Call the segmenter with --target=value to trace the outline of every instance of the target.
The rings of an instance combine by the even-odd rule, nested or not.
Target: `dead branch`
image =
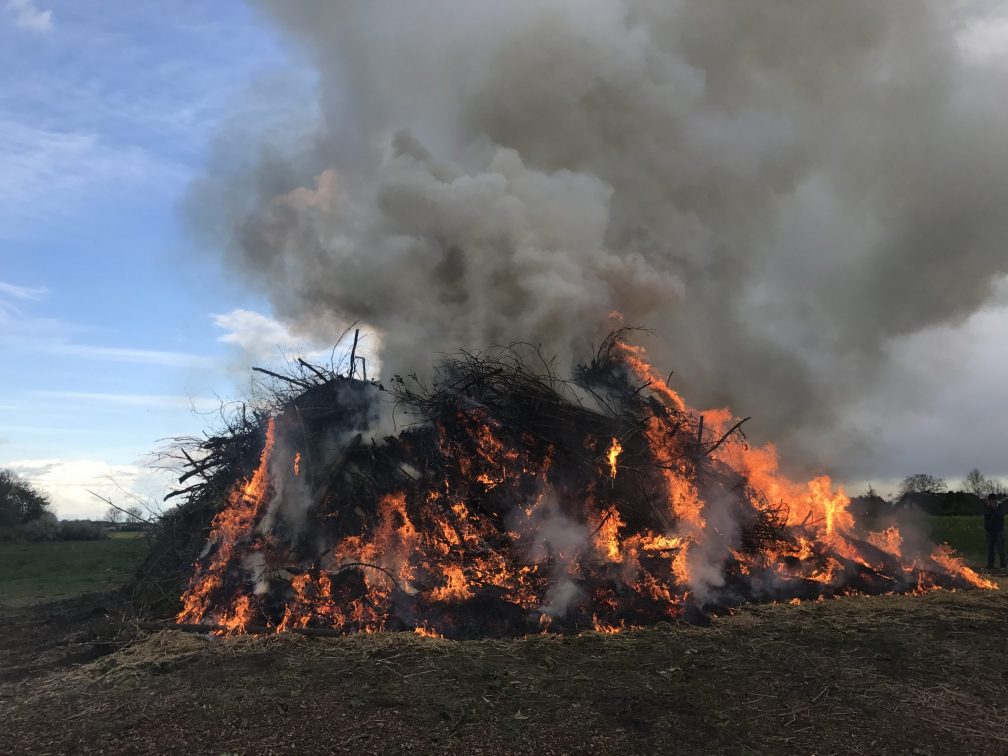
[[[274,378],[300,387],[300,388],[307,389],[311,388],[311,384],[301,379],[289,375],[285,375],[268,370],[264,368],[257,367],[253,367],[252,371],[268,375]]]

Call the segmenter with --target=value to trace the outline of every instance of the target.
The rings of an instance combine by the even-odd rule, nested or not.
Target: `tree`
[[[1005,495],[1008,491],[1005,486],[1000,480],[994,479],[988,479],[983,476],[978,469],[975,468],[968,473],[964,482],[964,487],[971,493],[981,498],[985,498],[987,495],[992,493],[999,496]]]
[[[985,496],[989,490],[989,482],[977,468],[973,468],[967,475],[964,482],[964,488],[971,493],[979,497]]]
[[[37,490],[28,482],[9,470],[0,470],[0,526],[18,526],[39,518],[49,510],[50,503],[46,495]]]
[[[947,485],[944,479],[933,475],[921,473],[917,473],[907,477],[901,482],[900,491],[901,495],[912,493],[941,494],[947,490]]]
[[[109,522],[116,524],[123,520],[124,513],[118,508],[114,506],[110,506],[104,513],[104,518]]]
[[[142,509],[138,506],[133,505],[125,509],[126,525],[134,529],[138,528],[146,522]]]

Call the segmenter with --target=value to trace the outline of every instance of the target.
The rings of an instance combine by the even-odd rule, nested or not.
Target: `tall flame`
[[[183,607],[177,617],[178,621],[198,623],[207,619],[211,598],[224,584],[225,575],[235,557],[241,556],[240,543],[249,536],[267,501],[269,490],[268,465],[275,443],[275,421],[271,418],[267,424],[265,441],[258,465],[251,478],[235,487],[229,496],[226,506],[217,514],[211,524],[210,544],[216,549],[209,563],[198,562],[188,589],[182,598]],[[237,596],[234,602],[221,611],[212,614],[213,621],[233,630],[246,626],[253,613],[247,596]]]

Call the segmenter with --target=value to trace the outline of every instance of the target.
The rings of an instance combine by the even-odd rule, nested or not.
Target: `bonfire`
[[[780,473],[775,448],[748,443],[743,420],[725,409],[696,411],[648,364],[644,350],[630,342],[634,331],[622,330],[608,336],[591,359],[563,378],[535,347],[522,344],[444,358],[430,380],[396,376],[386,385],[359,375],[354,355],[344,373],[299,361],[291,375],[271,374],[279,386],[273,407],[235,415],[225,433],[205,438],[184,453],[183,503],[167,523],[147,572],[184,567],[185,583],[177,623],[218,632],[296,632],[338,633],[404,630],[453,638],[517,636],[541,632],[613,631],[662,622],[704,623],[711,615],[750,602],[817,600],[847,594],[909,593],[939,589],[994,588],[942,545],[927,553],[904,553],[898,529],[866,534],[856,529],[846,495],[826,477],[795,483]]]

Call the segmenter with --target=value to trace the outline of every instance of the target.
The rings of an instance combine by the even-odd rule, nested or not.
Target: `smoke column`
[[[759,436],[777,438],[798,463],[822,464],[822,448],[811,440],[842,419],[845,404],[871,387],[892,341],[937,325],[961,321],[982,306],[1008,268],[1008,179],[1006,58],[975,55],[963,40],[982,23],[988,4],[962,5],[941,0],[737,1],[611,0],[372,0],[357,2],[259,0],[257,4],[311,60],[318,73],[317,119],[308,137],[277,144],[249,167],[221,161],[193,187],[190,205],[224,231],[227,262],[268,293],[278,315],[322,338],[356,319],[380,335],[385,373],[424,369],[436,353],[526,339],[567,360],[578,357],[614,325],[610,312],[657,331],[647,344],[659,365],[676,368],[676,383],[696,406],[729,406],[757,417]]]

